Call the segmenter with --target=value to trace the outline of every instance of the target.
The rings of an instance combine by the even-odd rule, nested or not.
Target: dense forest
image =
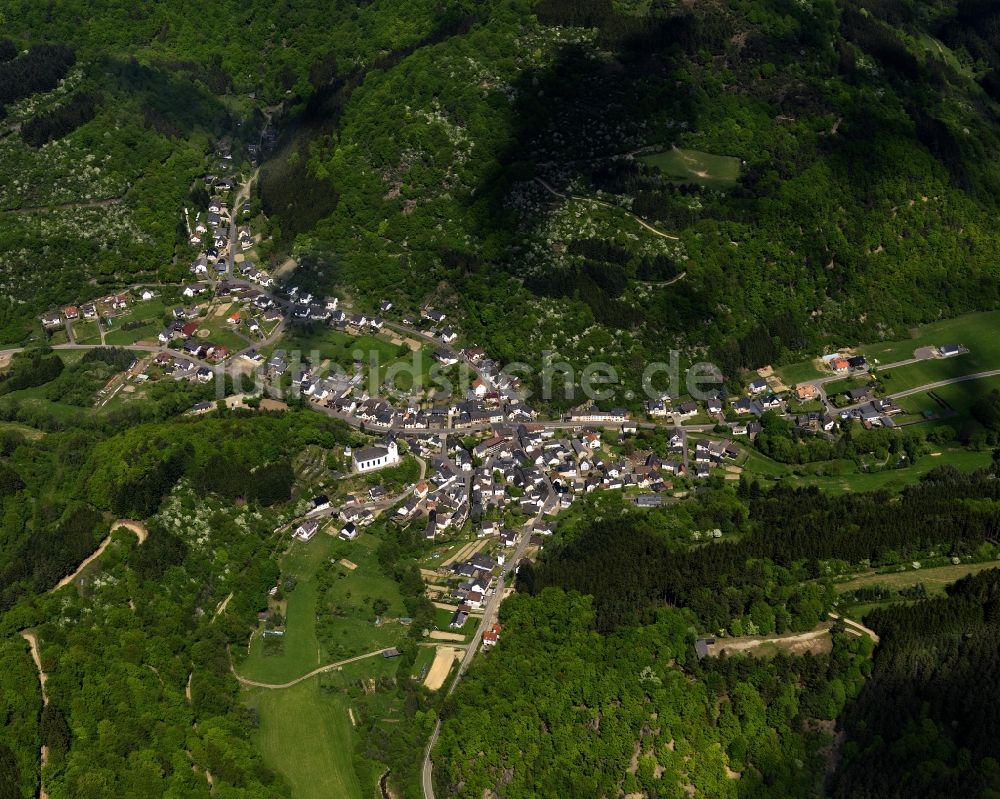
[[[501,792],[507,797],[630,796],[669,797],[689,795],[717,797],[757,796],[777,798],[816,796],[822,791],[832,720],[861,688],[871,641],[837,634],[831,655],[768,660],[696,661],[684,613],[664,609],[648,624],[624,627],[607,637],[593,631],[594,613],[588,598],[551,588],[534,597],[517,594],[502,605],[503,638],[496,648],[477,662],[445,710],[438,753],[447,768],[435,768],[436,789],[442,796],[477,797]]]
[[[868,620],[882,637],[871,677],[843,718],[847,737],[831,795],[838,797],[993,796],[1000,790],[999,748],[1000,712],[992,698],[1000,685],[1000,663],[996,657],[1000,643],[1000,570],[992,569],[949,586],[946,597],[927,599],[914,605],[890,607],[873,612]]]
[[[593,595],[597,629],[606,632],[625,624],[648,623],[662,607],[672,605],[690,609],[703,632],[757,630],[764,633],[811,629],[831,607],[835,594],[816,579],[823,573],[822,562],[835,560],[876,565],[911,560],[935,551],[950,556],[971,554],[997,540],[1000,529],[1000,483],[994,470],[967,475],[946,467],[936,469],[897,496],[879,492],[833,496],[814,488],[794,489],[779,485],[766,491],[745,480],[733,497],[727,492],[701,502],[712,510],[688,530],[720,529],[739,538],[690,547],[690,538],[666,533],[654,515],[620,509],[585,515],[574,522],[536,565],[527,564],[519,573],[519,587],[535,593],[551,585]]]

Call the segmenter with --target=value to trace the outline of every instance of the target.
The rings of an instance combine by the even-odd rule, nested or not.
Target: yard
[[[687,183],[692,182],[711,188],[726,189],[736,186],[740,173],[740,159],[734,157],[716,155],[696,150],[673,147],[669,150],[640,156],[639,160],[656,167],[667,177],[675,181]]]

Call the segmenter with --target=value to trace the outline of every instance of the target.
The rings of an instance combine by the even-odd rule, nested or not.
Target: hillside
[[[88,95],[106,99],[76,131],[41,148],[55,153],[99,140],[140,148],[140,158],[111,151],[108,170],[139,173],[111,178],[99,198],[123,196],[118,244],[74,244],[65,227],[92,227],[94,219],[8,230],[5,253],[69,246],[74,257],[8,268],[8,282],[28,268],[64,275],[7,314],[20,318],[46,304],[73,300],[86,280],[123,281],[137,271],[168,276],[176,224],[165,224],[158,209],[175,208],[197,168],[194,154],[272,108],[282,136],[262,175],[262,199],[276,234],[275,262],[293,251],[303,265],[300,281],[349,292],[367,307],[387,296],[412,307],[429,299],[460,314],[462,330],[504,360],[536,360],[546,349],[578,364],[597,352],[624,371],[635,389],[635,365],[671,348],[708,347],[727,373],[772,362],[819,340],[877,340],[916,322],[997,305],[995,201],[1000,183],[996,123],[1000,90],[1000,24],[987,3],[869,2],[659,4],[498,0],[488,3],[343,5],[327,12],[299,3],[279,11],[254,2],[211,4],[213,35],[190,21],[199,15],[172,1],[128,14],[114,3],[44,15],[34,3],[7,3],[8,31],[20,47],[45,40],[74,48]],[[29,152],[21,157],[33,182],[50,183],[59,165]]]

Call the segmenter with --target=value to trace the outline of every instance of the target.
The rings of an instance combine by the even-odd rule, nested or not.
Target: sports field
[[[717,155],[695,150],[672,147],[671,149],[656,153],[640,156],[639,160],[656,167],[668,178],[681,182],[692,182],[711,188],[724,189],[736,186],[740,173],[740,160],[734,157]]]

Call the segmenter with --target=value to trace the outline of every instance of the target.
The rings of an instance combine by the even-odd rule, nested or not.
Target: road
[[[947,386],[970,381],[1000,376],[1000,369],[994,369],[969,374],[925,384],[909,389],[885,395],[888,399],[895,400],[931,391]],[[840,412],[860,409],[870,404],[869,402],[863,402],[839,409]]]
[[[523,558],[534,527],[545,512],[550,509],[555,501],[555,495],[551,494],[533,519],[526,523],[522,528],[522,533],[511,557],[506,560],[497,579],[496,587],[485,608],[483,617],[467,649],[446,695],[451,695],[466,672],[478,650],[484,632],[491,628],[495,622],[504,595],[506,575],[515,569]],[[434,799],[432,750],[439,737],[441,723],[439,718],[426,746],[422,771],[422,786],[425,799]]]

